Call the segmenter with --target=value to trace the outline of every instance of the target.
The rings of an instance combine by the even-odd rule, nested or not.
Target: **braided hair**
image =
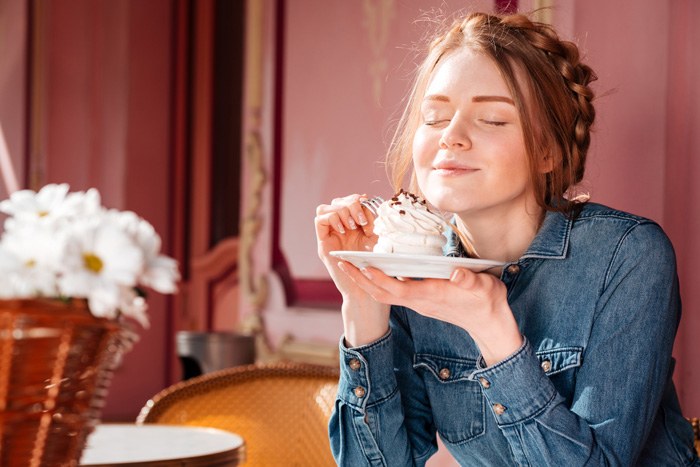
[[[427,57],[417,71],[416,80],[387,156],[388,169],[395,188],[403,185],[405,177],[409,174],[411,191],[419,192],[411,162],[412,141],[420,122],[420,105],[432,73],[438,63],[452,51],[467,47],[484,54],[494,61],[511,92],[522,122],[525,143],[537,203],[545,210],[556,211],[575,216],[580,207],[579,199],[572,195],[572,190],[583,179],[587,152],[590,144],[590,130],[595,118],[594,93],[588,85],[597,78],[592,69],[581,61],[578,49],[574,43],[560,39],[555,31],[548,25],[532,21],[522,14],[500,16],[481,13],[473,13],[456,22],[430,44]],[[542,161],[546,161],[547,171],[542,170]]]

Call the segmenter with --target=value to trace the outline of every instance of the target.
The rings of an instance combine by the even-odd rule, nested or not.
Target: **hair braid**
[[[578,47],[572,42],[560,39],[558,35],[550,25],[532,21],[521,15],[503,17],[503,23],[512,27],[517,28],[533,47],[541,50],[555,69],[559,72],[569,90],[575,109],[575,117],[570,129],[569,139],[570,143],[570,161],[565,161],[572,170],[570,184],[579,183],[583,178],[587,152],[590,145],[590,130],[595,119],[595,109],[592,103],[595,96],[589,84],[597,79],[597,76],[589,66],[581,62]]]

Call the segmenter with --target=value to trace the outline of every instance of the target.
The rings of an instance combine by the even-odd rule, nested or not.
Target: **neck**
[[[459,214],[460,218],[467,228],[476,251],[481,258],[507,262],[517,261],[525,252],[536,235],[544,216],[544,211],[537,205],[531,206],[526,209],[511,210],[507,212],[483,212],[464,214]]]

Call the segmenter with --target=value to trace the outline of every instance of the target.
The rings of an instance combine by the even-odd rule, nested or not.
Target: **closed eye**
[[[426,120],[425,122],[424,120],[424,125],[429,126],[435,126],[440,124],[447,123],[450,121],[448,120]]]
[[[482,119],[481,121],[486,124],[488,125],[497,126],[504,126],[508,124],[508,122],[500,121],[488,120],[484,120]]]

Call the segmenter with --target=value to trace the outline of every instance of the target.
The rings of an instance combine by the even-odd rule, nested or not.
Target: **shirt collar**
[[[574,220],[570,217],[555,211],[547,211],[543,223],[535,237],[523,256],[523,258],[540,258],[565,259],[568,250],[570,235]]]
[[[522,258],[538,258],[565,259],[568,250],[569,242],[573,221],[574,220],[559,212],[551,211],[547,211],[543,223],[531,244],[526,251]],[[445,234],[448,240],[444,250],[445,256],[467,257],[467,255],[457,235],[454,231],[450,230]],[[454,230],[454,219],[450,226]]]

